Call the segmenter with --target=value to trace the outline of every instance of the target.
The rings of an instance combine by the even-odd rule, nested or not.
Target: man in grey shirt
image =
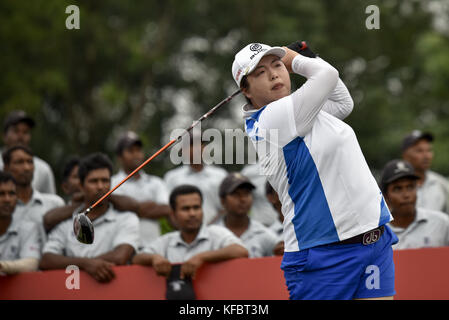
[[[449,245],[449,217],[444,213],[427,209],[416,207],[417,193],[417,182],[420,177],[416,175],[413,168],[408,162],[401,160],[392,160],[385,165],[381,179],[381,189],[390,210],[394,218],[389,224],[390,228],[395,232],[398,237],[399,241],[393,248],[394,249],[422,248],[427,247],[437,247]]]
[[[142,170],[140,170],[116,190],[115,193],[131,197],[138,201],[142,206],[146,206],[149,210],[143,210],[143,214],[140,217],[140,238],[142,246],[147,245],[161,234],[161,230],[159,222],[159,218],[169,217],[170,211],[168,204],[168,191],[163,180],[156,176],[147,174]],[[127,131],[120,137],[116,147],[116,151],[121,167],[118,173],[112,176],[111,180],[112,186],[117,185],[144,162],[144,154],[142,148],[143,144],[142,141],[135,132]]]
[[[221,215],[223,211],[218,194],[218,187],[222,180],[226,177],[227,173],[223,168],[210,164],[203,163],[202,158],[203,151],[205,147],[205,143],[201,139],[201,135],[190,134],[188,142],[190,146],[189,150],[190,154],[189,164],[185,164],[169,171],[165,174],[164,179],[169,192],[170,192],[176,187],[183,184],[191,184],[199,187],[203,195],[203,213],[204,211],[203,223],[208,225],[217,219]]]
[[[4,170],[12,175],[16,181],[17,191],[17,204],[14,212],[14,216],[17,221],[30,221],[38,225],[41,240],[45,242],[46,238],[46,233],[43,224],[43,217],[48,210],[64,205],[63,199],[54,194],[48,194],[42,193],[34,189],[31,183],[33,178],[34,168],[34,158],[30,149],[24,146],[17,145],[8,149],[3,152],[2,157],[5,164]]]
[[[216,224],[227,228],[240,238],[249,252],[249,257],[252,258],[276,255],[283,255],[283,240],[272,231],[261,223],[249,217],[248,213],[252,205],[252,191],[255,187],[248,178],[239,173],[230,173],[222,182],[219,188],[219,195],[223,206],[225,210],[225,214]]]
[[[175,188],[170,195],[170,205],[173,211],[173,219],[179,228],[179,231],[174,231],[159,237],[148,246],[144,248],[142,252],[133,258],[133,263],[152,266],[155,270],[157,274],[167,277],[169,276],[174,263],[182,263],[180,274],[180,279],[189,278],[194,278],[197,270],[202,264],[207,262],[211,263],[236,258],[248,257],[248,252],[244,247],[241,241],[225,228],[218,226],[207,226],[202,223],[203,216],[202,205],[202,193],[197,187],[190,185],[182,185]]]
[[[17,110],[10,113],[5,119],[3,127],[3,141],[6,149],[16,145],[21,145],[29,147],[31,136],[31,131],[35,124],[34,120],[21,110]],[[42,193],[50,193],[55,194],[56,192],[55,181],[53,171],[48,163],[34,155],[33,160],[35,169],[33,174],[32,185],[34,189]],[[3,169],[4,164],[1,158],[0,161],[0,170]]]
[[[37,270],[40,257],[40,249],[41,243],[39,236],[38,229],[35,224],[29,221],[24,221],[20,222],[15,219],[13,214],[17,200],[16,185],[14,178],[8,173],[0,171],[0,274],[13,274],[21,272],[28,272]]]
[[[417,182],[417,207],[424,208],[444,212],[449,214],[449,181],[441,175],[435,172],[430,170],[432,164],[433,156],[432,143],[434,139],[432,134],[415,130],[404,138],[402,144],[402,158],[413,166],[415,173],[419,178]]]
[[[63,269],[70,265],[75,265],[89,274],[99,282],[110,282],[115,276],[112,265],[125,265],[131,258],[137,249],[139,240],[139,220],[135,214],[128,212],[118,213],[110,204],[107,198],[88,214],[95,229],[94,243],[88,245],[78,242],[73,231],[73,219],[66,220],[55,227],[49,234],[49,238],[44,247],[40,266],[42,270],[55,269]],[[79,173],[81,186],[84,196],[84,204],[75,211],[74,216],[78,212],[87,208],[110,189],[110,179],[112,172],[112,164],[105,154],[95,153],[82,159],[79,166]]]

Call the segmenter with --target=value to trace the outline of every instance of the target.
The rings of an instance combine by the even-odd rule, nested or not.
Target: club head
[[[94,229],[93,225],[91,221],[87,216],[86,214],[90,211],[88,208],[87,210],[83,212],[78,214],[75,218],[73,224],[74,232],[78,241],[82,243],[88,244],[92,244],[94,240]]]

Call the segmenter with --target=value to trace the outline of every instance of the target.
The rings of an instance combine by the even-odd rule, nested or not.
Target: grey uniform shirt
[[[150,245],[145,247],[142,252],[150,254],[157,254],[163,256],[172,263],[181,263],[202,252],[221,249],[232,244],[238,244],[243,246],[242,241],[226,228],[215,225],[211,225],[207,226],[203,225],[194,241],[189,244],[182,239],[180,231],[174,231],[161,236],[154,240]]]
[[[43,224],[43,218],[46,213],[53,208],[60,207],[65,205],[64,200],[60,197],[54,194],[48,194],[42,193],[34,189],[32,195],[31,199],[26,204],[18,199],[15,210],[13,214],[14,219],[18,221],[22,221],[22,220],[34,222],[38,226],[40,238],[44,243],[46,240],[46,233]]]
[[[95,231],[93,244],[85,244],[78,242],[73,231],[73,219],[76,215],[78,208],[74,213],[72,219],[68,219],[56,226],[49,234],[48,239],[43,249],[43,253],[50,253],[72,257],[76,257],[93,258],[113,250],[116,247],[123,244],[130,244],[137,252],[139,241],[139,219],[134,213],[128,212],[118,212],[110,205],[107,211],[101,216],[92,222]]]
[[[277,235],[280,236],[282,236],[283,230],[283,225],[279,219],[274,220],[276,221],[268,228],[272,231]]]
[[[219,186],[227,174],[226,170],[212,165],[205,165],[201,171],[197,172],[193,171],[189,165],[184,165],[171,170],[166,173],[164,177],[169,193],[176,187],[182,184],[190,184],[197,187],[201,190],[203,197],[203,223],[208,224],[215,218],[217,214],[222,208],[220,199],[218,193]]]
[[[139,171],[140,177],[139,179],[131,178],[117,189],[115,193],[129,196],[140,202],[145,201],[152,201],[161,204],[168,204],[168,200],[169,196],[167,188],[164,181],[160,178],[156,176],[146,174],[145,172]],[[157,219],[152,219],[140,218],[140,234],[141,246],[147,245],[161,234],[159,222]],[[111,178],[111,185],[115,186],[128,176],[121,170]]]
[[[14,217],[6,233],[0,236],[0,261],[7,261],[30,258],[40,259],[41,243],[39,236],[39,231],[37,225],[30,221],[24,221],[18,222]]]
[[[34,170],[32,184],[33,189],[37,190],[43,193],[48,193],[55,194],[56,192],[55,181],[53,172],[49,164],[43,160],[36,156],[33,157],[34,165]],[[3,170],[4,164],[1,156],[0,159],[0,170]]]
[[[449,217],[444,213],[421,208],[417,208],[417,211],[415,219],[406,229],[397,227],[390,224],[389,225],[393,232],[398,236],[399,242],[393,246],[393,249],[404,249],[417,248],[434,247],[449,246]]]
[[[419,186],[417,190],[417,207],[425,208],[437,211],[445,212],[449,214],[449,181],[442,176],[430,170],[426,172],[426,178],[423,185]]]
[[[278,214],[267,199],[265,194],[266,176],[261,174],[260,168],[258,163],[256,164],[252,164],[245,166],[241,172],[241,174],[249,178],[252,183],[257,187],[253,192],[253,204],[250,213],[250,217],[260,222],[266,226],[272,225],[278,218]]]
[[[250,218],[248,228],[240,237],[244,245],[249,253],[249,258],[253,258],[269,256],[273,256],[273,250],[278,243],[282,240],[271,230],[259,222],[255,220]],[[224,220],[226,217],[222,217],[215,223],[221,226],[226,227]]]

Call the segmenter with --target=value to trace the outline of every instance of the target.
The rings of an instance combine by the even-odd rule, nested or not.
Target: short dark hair
[[[86,177],[91,171],[99,169],[107,168],[112,176],[113,166],[111,161],[107,155],[103,153],[98,152],[89,155],[85,157],[80,160],[78,173],[80,180],[81,184],[83,184]]]
[[[29,155],[33,157],[34,156],[33,153],[29,147],[21,145],[15,145],[17,146],[13,146],[7,149],[2,153],[2,157],[4,164],[5,165],[9,165],[11,161],[11,157],[12,153],[18,150],[22,150],[23,151]]]
[[[243,89],[249,89],[249,83],[247,79],[247,76],[243,76],[241,80],[240,88]],[[250,99],[245,96],[247,95],[244,95],[245,98],[248,104],[252,104]]]
[[[176,208],[176,203],[177,197],[181,195],[192,194],[196,193],[199,194],[202,204],[203,198],[202,194],[200,190],[200,189],[195,186],[191,185],[184,184],[177,187],[173,189],[169,197],[169,202],[170,206],[174,211]]]
[[[12,175],[10,173],[6,172],[0,170],[0,184],[3,184],[8,182],[11,181],[15,184],[16,184],[16,182]]]
[[[66,182],[70,175],[74,167],[79,166],[80,161],[80,157],[75,155],[74,156],[70,156],[66,161],[62,171],[62,182]]]

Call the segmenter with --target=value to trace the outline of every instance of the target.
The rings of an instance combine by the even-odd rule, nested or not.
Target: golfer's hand
[[[202,259],[200,255],[196,255],[191,258],[183,263],[181,267],[180,275],[180,279],[183,279],[187,277],[191,277],[193,279],[195,278],[196,272],[198,268],[202,265],[204,261]]]
[[[99,282],[109,282],[116,277],[112,269],[113,263],[107,261],[102,259],[88,259],[84,265],[83,268],[86,272]]]
[[[289,73],[293,73],[292,67],[292,63],[293,59],[300,54],[284,46],[283,48],[286,52],[285,56],[281,59],[289,72]]]
[[[168,260],[161,256],[158,255],[154,255],[152,265],[157,274],[160,276],[168,277],[170,274],[172,266],[170,262]]]

